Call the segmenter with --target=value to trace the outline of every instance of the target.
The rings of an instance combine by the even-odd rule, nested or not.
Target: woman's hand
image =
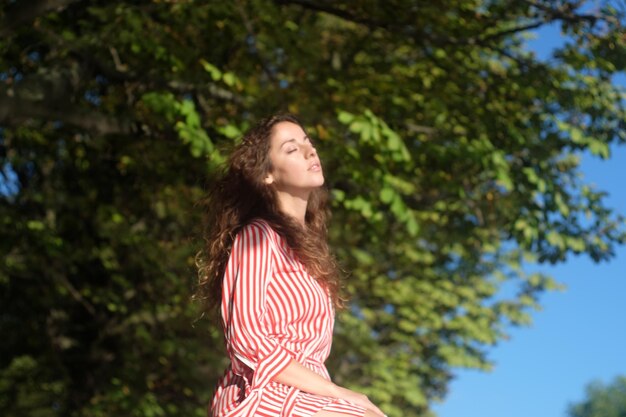
[[[367,396],[361,393],[357,392],[336,385],[336,393],[334,396],[348,401],[352,403],[363,407],[371,411],[377,415],[381,417],[386,417],[386,415],[375,405],[371,402]]]

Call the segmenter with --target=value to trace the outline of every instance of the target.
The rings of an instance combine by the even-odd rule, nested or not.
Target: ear
[[[264,182],[265,184],[270,185],[274,182],[274,178],[272,174],[271,173],[267,173],[269,174],[265,177]]]

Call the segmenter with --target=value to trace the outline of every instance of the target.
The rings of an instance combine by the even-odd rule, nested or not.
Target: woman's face
[[[322,167],[315,148],[306,134],[299,125],[291,122],[286,121],[277,123],[273,128],[270,144],[269,155],[272,167],[271,171],[265,179],[265,184],[273,184],[277,191],[291,194],[295,196],[307,195],[312,190],[323,185],[324,181]]]

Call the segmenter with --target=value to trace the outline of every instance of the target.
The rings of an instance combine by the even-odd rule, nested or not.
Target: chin
[[[318,188],[324,185],[325,181],[323,177],[318,181],[317,181],[315,186],[313,187]]]

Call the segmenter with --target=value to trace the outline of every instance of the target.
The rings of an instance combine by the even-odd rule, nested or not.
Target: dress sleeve
[[[262,225],[253,223],[246,226],[236,235],[224,276],[221,307],[227,345],[230,354],[254,370],[252,389],[264,386],[287,367],[293,357],[292,353],[269,336],[265,325],[266,301],[267,288],[271,280],[274,263],[269,233]]]

